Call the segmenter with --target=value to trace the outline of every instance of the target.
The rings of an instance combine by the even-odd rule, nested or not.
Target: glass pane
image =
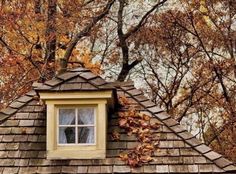
[[[75,123],[75,109],[59,109],[59,125],[74,125]]]
[[[92,108],[78,108],[78,124],[81,125],[90,124],[94,124],[94,108],[90,107]]]
[[[78,143],[84,143],[93,144],[95,142],[94,139],[94,127],[79,127],[78,130]]]
[[[60,144],[64,144],[75,143],[75,127],[60,127],[59,130],[59,142]]]

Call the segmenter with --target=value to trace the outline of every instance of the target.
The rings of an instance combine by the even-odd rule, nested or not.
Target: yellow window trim
[[[89,91],[73,92],[57,92],[53,93],[49,92],[40,92],[40,97],[42,100],[49,99],[88,99],[93,98],[100,99],[111,98],[112,96],[112,91],[110,90],[108,91],[93,91],[87,92]]]

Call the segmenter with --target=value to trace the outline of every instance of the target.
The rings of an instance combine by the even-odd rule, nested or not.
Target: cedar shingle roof
[[[88,91],[92,91],[113,89],[113,87],[103,79],[100,77],[94,74],[90,71],[88,69],[80,68],[75,68],[77,69],[70,70],[50,80],[45,82],[44,84],[40,83],[36,83],[34,84],[35,90],[40,91],[60,92],[61,91],[83,91],[81,90]]]
[[[118,158],[121,151],[134,148],[138,143],[134,136],[128,136],[123,129],[118,126],[118,113],[113,113],[109,118],[106,159],[98,160],[46,160],[46,119],[45,106],[40,103],[38,97],[34,91],[28,93],[11,104],[7,109],[0,111],[0,119],[2,123],[0,126],[0,173],[20,173],[24,174],[29,173],[131,173],[223,173],[227,172],[232,173],[236,173],[236,168],[233,163],[224,158],[219,154],[213,151],[185,130],[182,126],[145,97],[139,90],[135,89],[133,85],[129,83],[125,83],[122,85],[115,84],[113,88],[101,78],[82,68],[79,68],[57,77],[38,86],[35,90],[63,91],[78,90],[90,90],[115,89],[118,95],[128,97],[133,105],[139,106],[139,112],[143,112],[151,116],[151,122],[158,122],[162,126],[155,132],[155,136],[161,141],[158,149],[154,154],[154,161],[137,168],[131,168]],[[118,131],[121,135],[119,142],[113,141],[110,135],[114,130]],[[126,108],[122,108],[118,111],[124,111]],[[74,88],[74,86],[80,86],[80,88]],[[90,84],[91,86],[86,85],[84,84]]]

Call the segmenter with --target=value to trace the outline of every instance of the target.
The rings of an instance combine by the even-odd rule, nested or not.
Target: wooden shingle
[[[14,102],[9,105],[11,108],[15,108],[16,109],[20,108],[26,104],[21,102],[15,101],[17,102]]]
[[[88,80],[92,79],[97,77],[97,75],[96,75],[91,72],[84,72],[80,74],[80,76]]]
[[[219,154],[213,151],[211,151],[209,152],[205,154],[204,154],[207,158],[211,160],[215,160],[221,157],[222,155]]]
[[[6,108],[1,110],[1,113],[8,115],[10,115],[14,114],[17,110],[17,109],[9,107]]]
[[[75,72],[65,72],[65,73],[58,75],[57,78],[58,78],[65,81],[77,76],[79,73]]]
[[[47,85],[52,86],[52,87],[57,85],[61,83],[63,81],[57,78],[53,78],[52,80],[49,80],[44,83]]]

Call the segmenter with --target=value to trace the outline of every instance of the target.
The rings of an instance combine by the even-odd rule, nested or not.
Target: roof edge
[[[145,97],[142,92],[133,86],[129,84],[130,85],[119,86],[120,89],[131,97],[143,107],[153,115],[161,122],[170,129],[187,144],[202,155],[211,161],[218,167],[228,173],[235,172],[236,172],[236,167],[234,163],[225,158],[221,155],[213,150],[202,142],[189,132],[178,122],[163,110],[156,105],[156,104]]]
[[[37,93],[33,90],[29,92],[28,92],[24,95],[14,100],[10,105],[5,108],[1,110],[0,111],[0,122],[1,124],[14,114],[20,109],[37,97]]]

